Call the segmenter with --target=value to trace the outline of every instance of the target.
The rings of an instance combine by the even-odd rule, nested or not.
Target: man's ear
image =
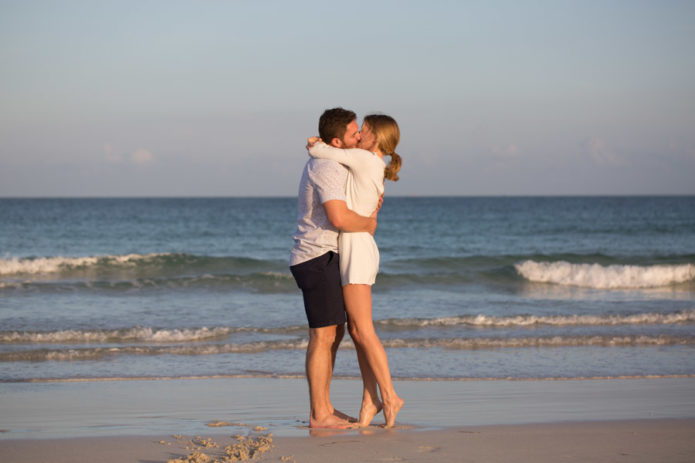
[[[337,148],[343,148],[343,142],[341,139],[337,138],[332,138],[330,142],[330,145]]]

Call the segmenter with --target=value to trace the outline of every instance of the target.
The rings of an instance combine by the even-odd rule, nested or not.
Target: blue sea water
[[[381,270],[373,290],[374,316],[394,376],[405,378],[566,378],[695,375],[695,197],[386,197],[376,237],[381,253]],[[150,199],[0,199],[0,381],[131,377],[302,376],[307,334],[302,299],[287,266],[296,220],[296,198],[154,198]],[[360,375],[350,339],[345,339],[337,359],[336,376]]]

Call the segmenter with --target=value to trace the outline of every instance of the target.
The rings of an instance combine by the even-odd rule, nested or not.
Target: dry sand
[[[197,438],[197,450],[191,446],[191,438],[169,436],[164,438],[139,437],[87,438],[48,440],[0,440],[0,455],[4,463],[85,463],[89,462],[116,463],[150,463],[176,461],[244,461],[244,443],[262,437],[257,443],[245,448],[256,448],[249,461],[310,463],[329,462],[341,463],[368,462],[429,462],[434,461],[495,462],[689,462],[695,461],[695,420],[663,420],[616,421],[500,426],[465,427],[438,431],[390,430],[371,428],[367,431],[331,432],[317,433],[313,436],[274,438],[265,434],[254,434],[239,441],[233,437]],[[224,460],[225,446],[233,450],[235,445],[243,450]],[[189,459],[197,451],[197,459]]]

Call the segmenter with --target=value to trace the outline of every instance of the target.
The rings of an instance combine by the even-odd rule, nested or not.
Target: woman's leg
[[[396,415],[403,405],[403,400],[398,397],[393,387],[386,353],[375,331],[372,319],[371,285],[355,285],[351,284],[343,287],[343,292],[346,309],[350,320],[349,331],[355,343],[359,345],[379,387],[383,404],[383,409],[387,427],[393,426]]]
[[[369,425],[376,414],[382,410],[382,405],[379,399],[376,379],[362,348],[358,343],[355,343],[356,352],[363,383],[363,395],[359,415],[359,425],[365,427]]]

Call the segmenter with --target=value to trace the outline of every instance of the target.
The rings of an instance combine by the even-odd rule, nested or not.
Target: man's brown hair
[[[342,140],[345,134],[348,123],[349,124],[356,119],[356,114],[352,111],[344,109],[341,107],[335,107],[337,108],[328,109],[324,111],[319,120],[319,124],[318,128],[320,138],[327,144],[331,144],[331,141],[335,138]]]

